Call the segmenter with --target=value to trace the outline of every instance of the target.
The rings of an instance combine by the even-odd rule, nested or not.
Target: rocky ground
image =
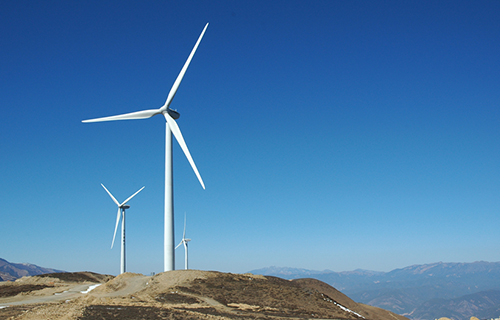
[[[0,283],[0,319],[44,320],[49,319],[87,320],[97,319],[265,319],[338,319],[403,320],[407,318],[373,307],[356,303],[329,285],[314,279],[287,280],[250,274],[236,274],[190,270],[180,270],[161,273],[151,277],[138,274],[126,273],[116,277],[88,273],[54,274],[22,278],[14,282]],[[103,284],[87,293],[82,293],[95,284]]]

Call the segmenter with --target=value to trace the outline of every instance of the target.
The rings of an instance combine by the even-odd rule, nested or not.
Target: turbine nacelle
[[[180,114],[175,110],[168,108],[167,107],[166,112],[175,120],[177,120],[180,116]]]
[[[183,238],[180,242],[175,248],[176,249],[182,245],[185,245],[183,246],[187,247],[187,243],[191,241],[191,239],[187,239]]]

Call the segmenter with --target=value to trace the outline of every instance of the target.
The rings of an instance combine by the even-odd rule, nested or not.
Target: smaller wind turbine
[[[184,245],[185,251],[185,268],[187,271],[188,267],[188,242],[192,240],[185,237],[186,233],[186,216],[185,214],[185,219],[184,228],[183,237],[181,241],[175,248],[176,249],[182,244]]]
[[[117,230],[121,215],[122,219],[122,230],[121,253],[121,257],[120,274],[124,273],[126,268],[125,263],[125,210],[131,207],[125,204],[130,200],[137,194],[144,189],[144,186],[120,204],[115,198],[101,182],[102,186],[116,204],[118,208],[116,223],[112,243],[111,248],[113,248],[114,243]]]

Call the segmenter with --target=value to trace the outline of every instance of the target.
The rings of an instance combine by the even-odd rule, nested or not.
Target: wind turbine
[[[120,204],[116,199],[101,182],[102,186],[116,204],[118,208],[116,223],[112,243],[111,248],[113,248],[114,243],[117,230],[121,215],[122,219],[122,227],[121,234],[122,232],[121,249],[121,254],[120,275],[126,271],[125,252],[125,210],[131,207],[125,204],[130,200],[137,194],[144,189],[144,186]]]
[[[179,118],[180,114],[169,107],[175,95],[187,69],[201,41],[208,26],[207,23],[197,41],[188,58],[176,79],[168,95],[165,103],[161,108],[145,110],[124,114],[81,121],[84,122],[94,122],[122,120],[146,119],[162,113],[166,120],[165,131],[165,178],[164,223],[164,271],[175,270],[174,227],[173,194],[172,139],[172,134],[174,135],[196,175],[203,189],[205,189],[203,181],[189,151],[179,128],[175,120]]]
[[[186,230],[186,216],[185,214],[185,219],[184,228],[183,237],[181,241],[175,248],[176,249],[182,244],[184,245],[185,251],[185,268],[187,271],[188,267],[188,245],[187,243],[192,240],[191,239],[185,238]]]

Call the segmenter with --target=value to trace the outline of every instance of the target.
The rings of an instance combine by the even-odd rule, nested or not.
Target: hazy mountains
[[[12,263],[0,258],[0,281],[12,281],[16,279],[20,278],[24,276],[30,276],[43,274],[47,273],[64,272],[64,271],[48,268],[40,267],[32,264],[26,263]]]
[[[315,271],[303,269],[283,268],[273,267],[250,271],[256,274],[272,275],[288,279],[310,277],[326,282],[349,296],[356,301],[386,309],[416,320],[433,319],[446,316],[458,319],[469,319],[472,315],[483,318],[499,316],[500,296],[500,262],[481,262],[470,263],[438,263],[412,266],[387,272],[378,272],[363,270],[358,270],[346,272],[320,271]]]

